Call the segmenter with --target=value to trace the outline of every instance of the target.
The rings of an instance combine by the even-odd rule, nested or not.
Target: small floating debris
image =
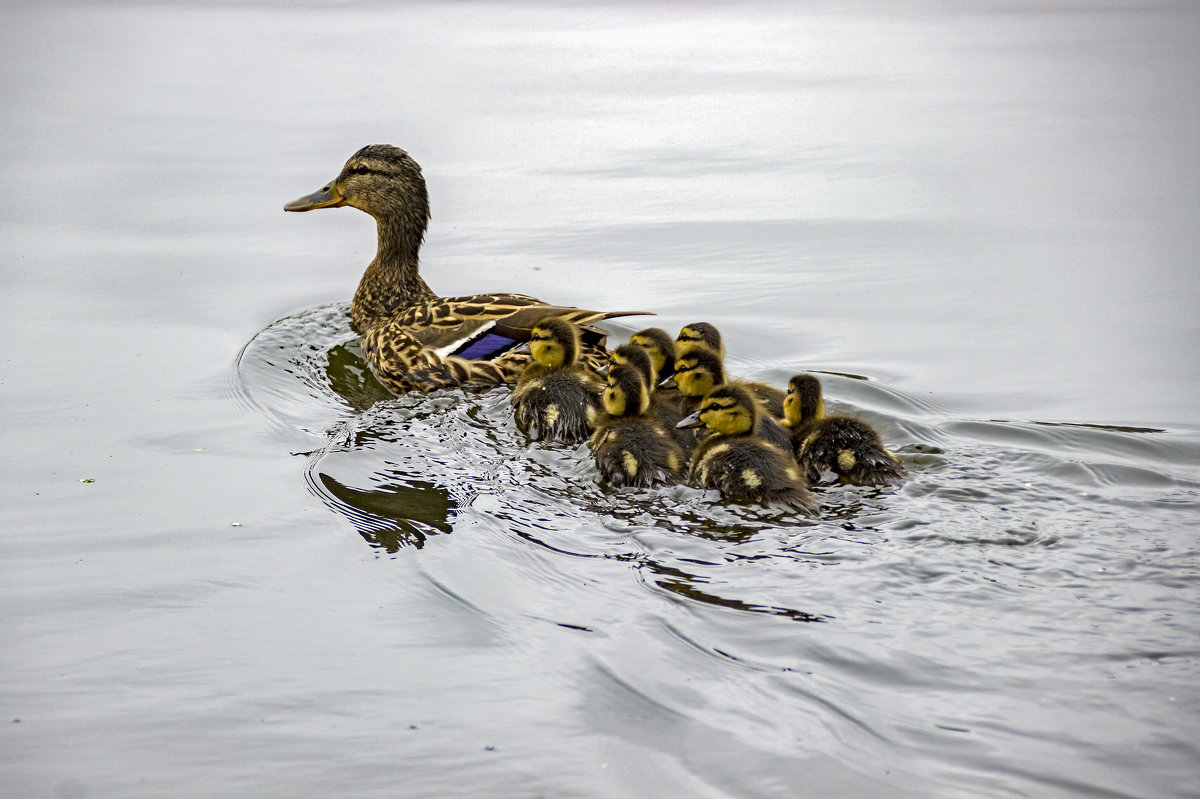
[[[242,526],[242,522],[231,522],[231,526],[234,527],[238,527]]]
[[[93,483],[96,481],[92,478],[80,478],[79,482],[88,484]]]

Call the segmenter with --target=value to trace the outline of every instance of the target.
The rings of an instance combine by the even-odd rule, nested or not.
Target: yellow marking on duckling
[[[754,488],[761,486],[762,482],[761,478],[757,472],[752,468],[746,468],[742,470],[741,476],[743,483],[749,487]]]
[[[549,427],[554,425],[559,417],[560,413],[558,405],[554,403],[552,403],[546,406],[544,416],[545,425]]]
[[[837,460],[839,468],[844,471],[848,471],[854,468],[857,462],[856,456],[852,450],[848,449],[843,449],[838,452]]]
[[[585,418],[589,427],[593,427],[594,425],[597,414],[595,407],[591,405],[587,405],[585,408]]]
[[[790,466],[785,469],[785,475],[791,480],[795,481],[799,480],[799,471],[794,467]]]
[[[669,452],[667,460],[669,468],[674,471],[679,471],[681,467],[680,459],[675,452]]]
[[[632,480],[637,474],[639,465],[635,456],[627,450],[622,450],[622,460],[627,476]]]
[[[707,454],[705,459],[707,459],[717,455],[729,449],[729,445],[724,443],[718,444],[710,449]]]

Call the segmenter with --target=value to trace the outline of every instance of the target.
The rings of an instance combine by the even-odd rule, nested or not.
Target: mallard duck
[[[716,354],[723,364],[725,353],[722,336],[715,326],[706,322],[694,322],[682,328],[675,341],[675,354],[677,360],[688,352],[698,349],[708,350]],[[780,420],[784,419],[782,404],[786,392],[766,383],[756,381],[740,380],[741,384],[750,389],[773,418]]]
[[[631,364],[614,364],[606,375],[607,385],[602,395],[603,411],[597,418],[594,431],[589,441],[598,469],[606,482],[617,487],[654,487],[679,483],[686,460],[683,452],[668,431],[658,419],[647,412],[650,404],[649,391],[641,371]]]
[[[512,396],[514,419],[519,429],[534,439],[574,445],[587,439],[599,407],[599,396],[603,386],[594,373],[578,363],[580,334],[574,325],[557,316],[537,323],[531,331],[529,344],[531,360],[519,377]]]
[[[716,488],[726,499],[773,504],[783,504],[807,513],[815,513],[818,505],[802,478],[799,468],[786,451],[770,443],[755,433],[762,410],[752,394],[742,386],[727,384],[715,388],[707,395],[695,413],[679,422],[680,427],[706,426],[712,433],[698,445],[692,457],[688,481],[704,488]]]
[[[589,326],[601,320],[645,312],[607,312],[552,305],[525,295],[505,292],[440,298],[419,275],[419,252],[430,216],[426,185],[419,165],[402,149],[388,145],[369,145],[354,153],[334,180],[319,190],[285,205],[283,210],[298,212],[331,207],[351,206],[370,214],[377,222],[378,250],[362,277],[353,298],[350,317],[353,328],[362,335],[366,360],[382,384],[395,393],[454,386],[489,386],[513,382],[529,359],[525,353],[514,352],[540,320],[557,316],[582,327],[581,360],[599,369],[608,357],[603,350],[605,333]]]
[[[840,481],[857,485],[885,485],[905,479],[907,472],[892,453],[885,448],[878,432],[867,422],[846,414],[826,415],[821,383],[814,375],[802,374],[791,378],[785,405],[786,421],[792,431],[794,451],[798,464],[806,470],[809,481],[816,482],[823,471],[836,473]]]
[[[763,412],[756,415],[757,425],[756,433],[780,448],[790,451],[792,438],[789,432],[766,410],[767,406],[758,395],[759,384],[728,380],[720,356],[713,350],[703,347],[693,347],[677,357],[674,381],[680,393],[685,399],[685,411],[692,412],[698,409],[703,399],[716,388],[725,385],[736,385],[750,392],[755,398]]]

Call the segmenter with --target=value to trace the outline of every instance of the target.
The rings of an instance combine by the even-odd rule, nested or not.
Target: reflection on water
[[[402,546],[423,547],[427,535],[450,532],[452,528],[448,520],[454,508],[449,493],[432,483],[416,480],[389,482],[382,480],[370,490],[357,489],[338,482],[335,478],[318,471],[311,473],[317,482],[309,484],[329,508],[348,519],[368,543],[394,553]]]

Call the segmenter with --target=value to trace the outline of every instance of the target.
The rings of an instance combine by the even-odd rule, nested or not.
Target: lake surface
[[[0,796],[9,797],[799,797],[1200,797],[1200,276],[1200,9],[1189,3],[830,2],[738,5],[360,4],[5,4],[0,17],[6,60],[0,87],[0,170],[9,193],[0,221],[3,451],[0,514]],[[691,488],[628,493],[601,488],[585,451],[530,445],[512,426],[506,392],[390,397],[367,375],[344,311],[374,245],[374,222],[351,208],[285,216],[281,205],[324,184],[356,148],[376,141],[404,146],[424,167],[433,207],[422,272],[443,295],[510,289],[562,304],[653,310],[664,329],[708,319],[725,333],[733,373],[781,384],[799,370],[822,372],[830,404],[874,421],[913,474],[897,489],[821,488],[819,519],[721,503]]]

